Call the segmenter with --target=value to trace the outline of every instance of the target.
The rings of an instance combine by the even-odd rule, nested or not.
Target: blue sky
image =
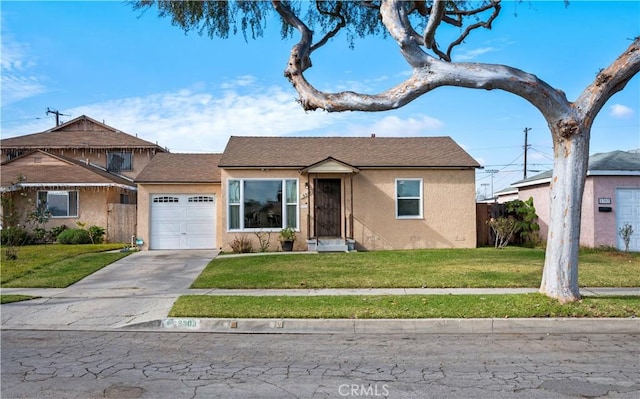
[[[64,113],[63,122],[84,114],[126,132],[168,148],[172,152],[222,152],[230,135],[338,136],[451,136],[487,169],[477,171],[477,190],[490,190],[491,176],[486,170],[499,170],[493,177],[494,192],[522,178],[524,127],[530,128],[528,153],[529,175],[549,169],[552,163],[552,141],[544,119],[532,105],[513,95],[504,92],[451,88],[437,89],[399,110],[380,113],[350,113],[331,114],[321,111],[305,113],[296,102],[296,93],[282,75],[290,49],[297,39],[281,40],[277,23],[271,24],[264,38],[246,41],[240,36],[215,41],[194,32],[187,34],[151,11],[142,14],[121,2],[31,2],[1,1],[2,76],[1,138],[43,131],[56,125],[54,116],[45,114],[48,107]],[[593,80],[598,70],[609,65],[640,33],[640,1],[615,2],[573,1],[566,8],[562,1],[504,2],[502,12],[491,31],[477,31],[454,54],[454,60],[509,64],[531,73],[566,92],[571,101]],[[314,65],[306,77],[320,89],[334,91],[346,89],[378,93],[406,79],[410,72],[392,40],[378,38],[356,41],[354,51],[341,36],[315,54]],[[590,153],[640,148],[640,76],[636,76],[623,91],[611,98],[593,125]]]

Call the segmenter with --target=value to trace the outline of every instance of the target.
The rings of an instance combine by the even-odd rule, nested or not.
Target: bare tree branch
[[[583,114],[582,117],[590,126],[593,121],[608,99],[616,93],[624,89],[627,84],[636,74],[640,72],[640,37],[636,37],[628,48],[615,60],[606,68],[600,71],[593,83],[585,89],[574,103],[575,108]]]
[[[424,44],[427,48],[431,49],[435,42],[435,34],[437,29],[441,22],[444,15],[445,8],[445,4],[443,0],[434,0],[433,6],[432,6],[428,22],[425,29],[424,36]]]
[[[329,39],[333,38],[340,30],[346,26],[346,22],[345,17],[341,14],[342,6],[342,2],[338,2],[336,5],[336,9],[334,12],[322,10],[320,6],[320,3],[316,2],[317,9],[321,14],[330,15],[339,20],[335,27],[324,36],[320,41],[315,44],[311,46],[310,53],[321,47],[327,43]]]
[[[475,24],[468,26],[460,36],[455,41],[451,42],[447,50],[446,57],[445,59],[449,61],[451,60],[451,54],[454,47],[460,45],[472,31],[478,28],[482,28],[491,29],[492,24],[493,20],[498,17],[501,9],[500,0],[492,0],[491,4],[475,11],[480,12],[493,8],[494,10],[490,17],[485,21],[481,21]]]

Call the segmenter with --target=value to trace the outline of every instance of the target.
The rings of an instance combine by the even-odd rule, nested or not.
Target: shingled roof
[[[218,165],[220,158],[223,154],[194,154],[172,153],[161,153],[154,156],[147,165],[140,173],[135,180],[136,183],[221,183],[221,174]]]
[[[120,149],[154,149],[161,153],[167,151],[158,145],[123,132],[83,115],[61,125],[43,132],[8,138],[0,140],[0,146],[3,150],[10,149],[109,149],[115,148]]]
[[[640,175],[640,152],[636,151],[621,151],[617,150],[611,152],[594,154],[589,157],[588,162],[587,176],[596,175],[610,175],[614,176],[619,175]],[[516,181],[511,185],[515,187],[520,187],[538,184],[547,183],[552,177],[553,173],[552,169],[522,180]]]
[[[132,181],[109,173],[97,167],[81,161],[51,154],[40,150],[36,150],[2,163],[1,187],[6,190],[16,183],[20,175],[24,179],[20,185],[24,186],[41,187],[106,186],[116,186],[132,190],[136,189]],[[24,164],[21,160],[38,154],[42,157],[50,157],[61,161],[56,164],[34,163]]]
[[[229,141],[220,161],[220,168],[303,168],[329,158],[333,158],[357,168],[375,168],[382,167],[405,168],[476,168],[480,166],[474,159],[449,137],[410,137],[406,138],[388,137],[246,137],[232,136]]]

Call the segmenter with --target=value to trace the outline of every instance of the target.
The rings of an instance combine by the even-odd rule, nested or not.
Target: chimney
[[[376,134],[375,133],[371,133],[371,138],[375,138],[376,136]]]

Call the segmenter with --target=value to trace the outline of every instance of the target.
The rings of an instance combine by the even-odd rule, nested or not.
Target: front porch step
[[[317,239],[316,252],[349,252],[349,249],[346,240],[339,238],[322,238]]]

